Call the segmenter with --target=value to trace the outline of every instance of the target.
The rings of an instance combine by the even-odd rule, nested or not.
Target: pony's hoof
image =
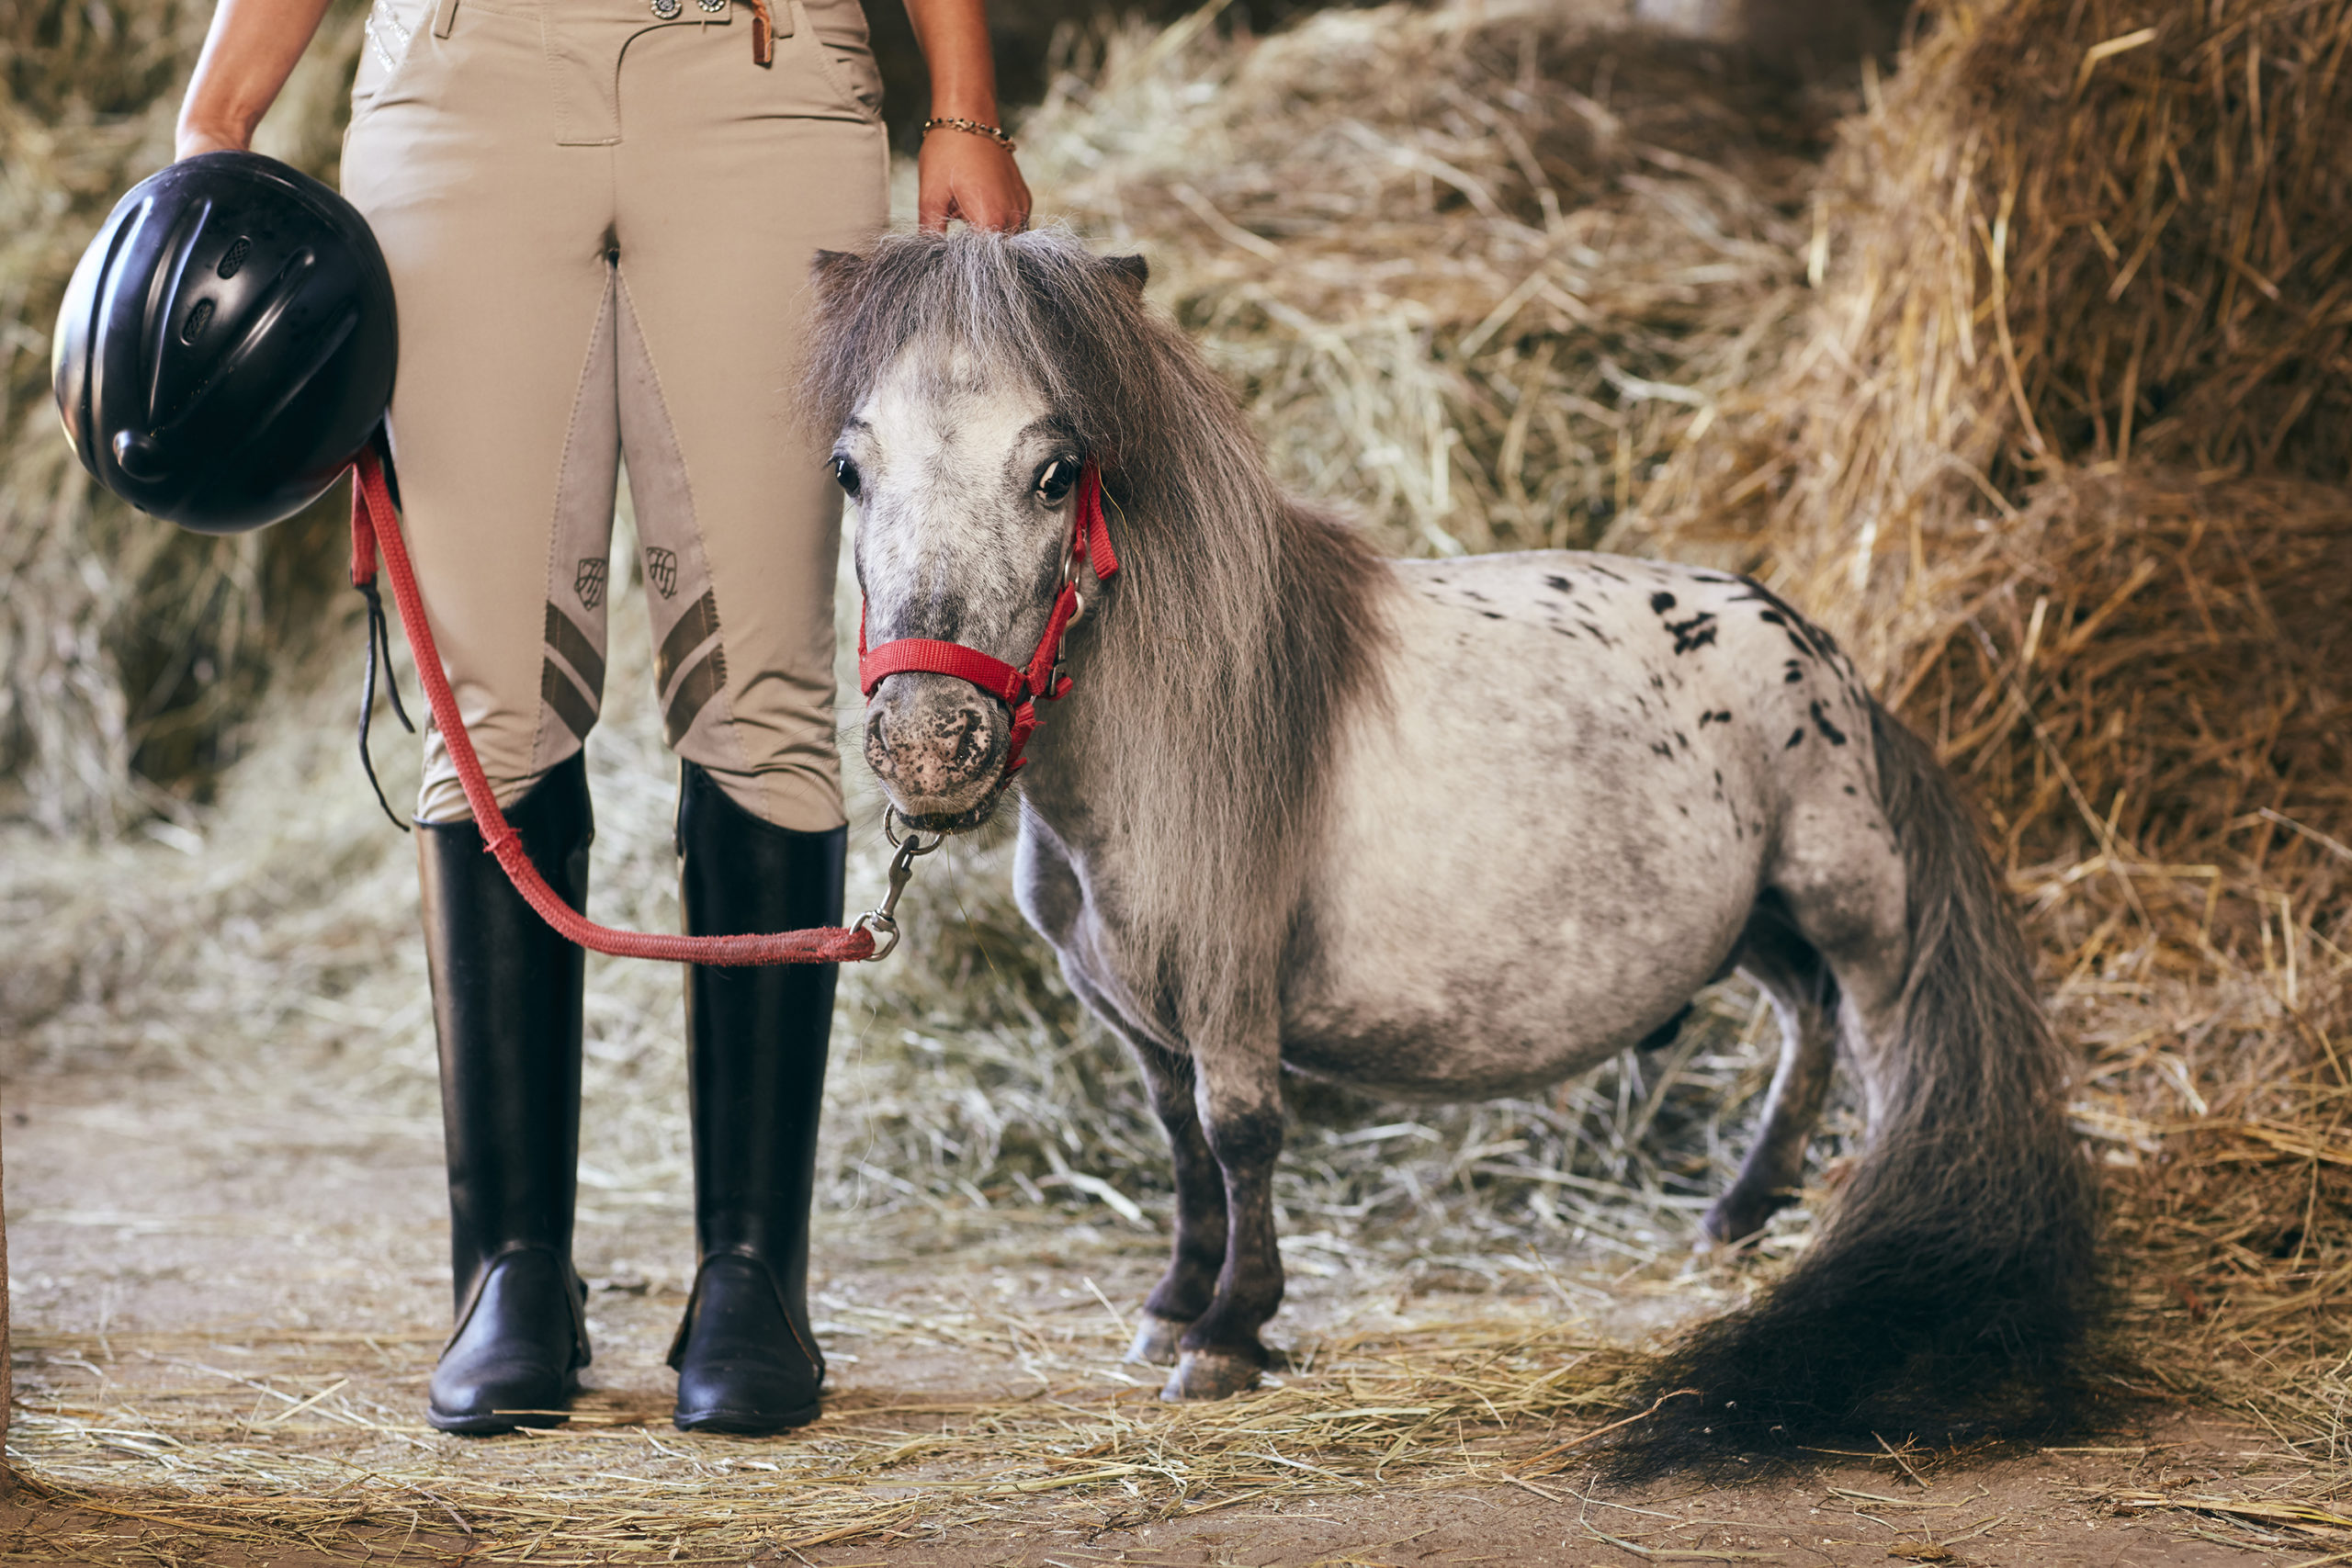
[[[1751,1241],[1761,1226],[1763,1221],[1745,1211],[1732,1209],[1724,1201],[1719,1201],[1703,1215],[1702,1227],[1705,1240],[1698,1250],[1732,1249],[1744,1241]]]
[[[1210,1351],[1183,1351],[1175,1370],[1161,1391],[1160,1399],[1170,1403],[1219,1400],[1256,1388],[1261,1372],[1255,1360],[1230,1352]]]
[[[1190,1324],[1147,1313],[1124,1359],[1130,1363],[1169,1366],[1177,1366],[1181,1356],[1180,1343]]]
[[[1704,1234],[1717,1247],[1738,1250],[1751,1249],[1770,1219],[1793,1201],[1790,1195],[1769,1191],[1759,1196],[1735,1189],[1724,1194],[1706,1213],[1702,1222]]]

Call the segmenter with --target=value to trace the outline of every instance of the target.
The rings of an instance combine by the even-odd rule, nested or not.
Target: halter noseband
[[[1024,765],[1023,748],[1039,723],[1035,702],[1063,697],[1074,683],[1059,669],[1061,640],[1086,606],[1077,588],[1080,563],[1091,566],[1096,581],[1106,581],[1119,570],[1103,516],[1099,470],[1091,461],[1082,467],[1077,485],[1071,534],[1057,594],[1047,625],[1027,668],[1019,668],[963,644],[922,638],[899,639],[867,649],[863,612],[858,640],[861,694],[868,697],[891,674],[911,671],[935,672],[966,681],[1006,704],[1012,714],[1010,744],[1001,779],[1008,780]]]

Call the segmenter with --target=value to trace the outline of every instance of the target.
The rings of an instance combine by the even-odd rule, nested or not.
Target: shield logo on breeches
[[[644,552],[647,581],[666,600],[675,595],[677,584],[677,558],[675,551],[666,548],[649,546]]]

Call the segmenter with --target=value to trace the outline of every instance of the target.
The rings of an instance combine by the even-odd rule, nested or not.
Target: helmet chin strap
[[[587,949],[612,955],[712,965],[753,965],[861,961],[878,956],[874,928],[885,930],[895,947],[898,929],[887,910],[862,917],[851,928],[823,927],[774,933],[693,937],[637,932],[600,926],[584,919],[548,886],[504,817],[475,752],[436,648],[403,540],[382,457],[372,443],[354,465],[352,581],[373,601],[378,554],[381,557],[432,713],[485,844],[527,904],[565,939]],[[893,873],[892,905],[905,879],[899,871],[912,859],[903,849]],[[371,632],[369,684],[371,699],[377,648]]]
[[[1005,704],[1012,713],[1010,741],[1000,784],[1025,766],[1024,746],[1040,723],[1035,703],[1063,697],[1074,682],[1059,670],[1064,635],[1084,611],[1085,601],[1077,589],[1080,564],[1091,566],[1097,581],[1106,581],[1119,570],[1104,520],[1099,468],[1091,460],[1080,468],[1067,557],[1046,627],[1027,667],[1017,667],[964,644],[921,638],[896,639],[868,649],[862,608],[858,649],[861,694],[868,697],[890,675],[911,671],[940,673],[966,681]]]

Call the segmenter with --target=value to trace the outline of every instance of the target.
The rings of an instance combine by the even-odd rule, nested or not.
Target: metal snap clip
[[[665,21],[674,19],[681,14],[683,7],[682,0],[650,0],[651,13],[657,18]]]

